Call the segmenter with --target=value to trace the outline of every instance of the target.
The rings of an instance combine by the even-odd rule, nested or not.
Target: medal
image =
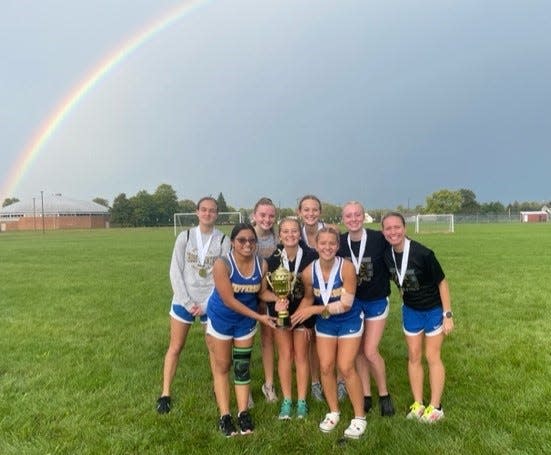
[[[210,234],[205,245],[203,242],[202,235],[198,226],[195,231],[197,247],[198,251],[198,259],[199,271],[198,273],[201,278],[207,278],[207,270],[204,265],[207,252],[209,248],[213,235],[213,233]]]

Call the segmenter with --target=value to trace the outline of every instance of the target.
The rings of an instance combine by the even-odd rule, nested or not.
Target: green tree
[[[500,202],[494,201],[496,202],[483,203],[480,207],[480,213],[485,214],[502,214],[506,212],[504,205]]]
[[[224,197],[222,193],[223,192],[220,192],[217,198],[218,210],[218,212],[225,212],[229,211]],[[218,223],[222,224],[227,223],[229,219],[228,215],[220,215],[218,218]]]
[[[178,201],[176,193],[172,186],[167,184],[160,184],[153,195],[156,212],[156,225],[168,225],[172,223],[173,219],[173,214],[178,211]]]
[[[475,193],[471,190],[467,189],[460,189],[459,192],[462,198],[461,205],[459,211],[464,214],[471,214],[478,213],[480,209],[480,204],[476,201],[476,197]]]
[[[121,193],[114,199],[112,209],[111,207],[110,212],[111,224],[123,227],[133,226],[133,210],[132,205],[130,201],[127,197],[125,193]]]
[[[159,216],[154,197],[145,190],[141,190],[134,196],[130,200],[133,211],[133,226],[144,226],[149,227],[158,225],[158,220]]]
[[[189,199],[184,199],[186,200],[182,200],[178,201],[178,212],[183,213],[191,213],[196,211],[196,203],[193,201]]]
[[[448,213],[457,213],[461,207],[462,201],[462,197],[460,191],[452,191],[447,189],[443,189],[433,193],[426,198],[426,206],[425,213],[443,214]]]
[[[109,204],[108,200],[103,198],[97,197],[93,199],[93,203],[94,202],[101,205],[106,207],[109,208]]]
[[[17,202],[19,202],[19,199],[15,198],[6,198],[3,203],[2,206],[3,207],[5,207]]]

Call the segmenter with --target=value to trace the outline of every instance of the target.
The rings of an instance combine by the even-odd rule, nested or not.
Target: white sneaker
[[[265,397],[266,401],[270,403],[278,401],[278,399],[273,385],[270,385],[270,386],[266,383],[265,382],[262,386],[262,391]]]
[[[340,419],[340,413],[336,412],[329,412],[331,413],[327,413],[324,419],[319,425],[319,427],[322,432],[326,432],[326,433],[331,431],[335,428],[338,423]]]
[[[365,418],[353,418],[348,428],[345,430],[344,435],[347,438],[355,439],[359,439],[363,434],[366,430],[367,422]]]

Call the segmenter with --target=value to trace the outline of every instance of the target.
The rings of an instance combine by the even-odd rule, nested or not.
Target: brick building
[[[48,195],[44,194],[42,202],[42,197],[34,198],[29,201],[20,201],[7,206],[0,209],[0,231],[56,229],[82,229],[109,228],[109,209],[102,205],[89,201],[81,201],[65,197],[60,194]]]

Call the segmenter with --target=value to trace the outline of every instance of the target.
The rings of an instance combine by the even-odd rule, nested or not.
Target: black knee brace
[[[243,385],[251,383],[250,370],[250,361],[251,357],[252,347],[246,348],[233,347],[232,352],[232,356],[234,372],[234,383],[239,385]]]

